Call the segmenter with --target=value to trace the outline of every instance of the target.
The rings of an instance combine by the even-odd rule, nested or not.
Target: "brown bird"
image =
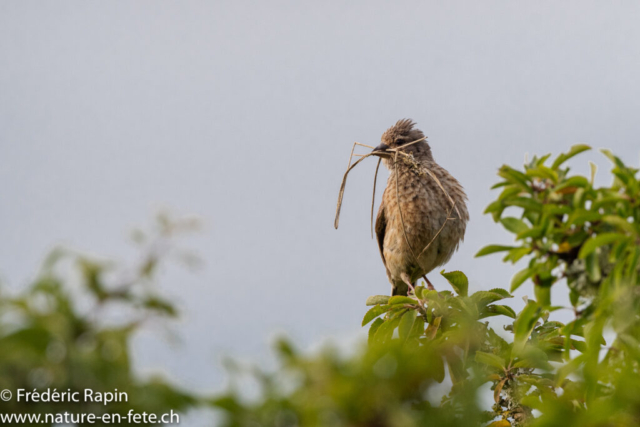
[[[379,247],[388,278],[392,285],[392,295],[406,295],[420,277],[424,277],[429,287],[434,289],[425,274],[446,263],[457,249],[463,239],[469,215],[465,204],[466,196],[460,183],[434,160],[431,150],[422,131],[414,128],[415,123],[409,119],[402,119],[382,134],[380,145],[373,150],[374,154],[380,157],[390,173],[376,220],[375,229]]]

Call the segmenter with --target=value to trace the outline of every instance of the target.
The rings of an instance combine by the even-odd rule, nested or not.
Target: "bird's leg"
[[[435,287],[434,287],[426,276],[425,274],[423,277],[423,278],[426,282],[427,286],[427,288],[431,290],[435,290]]]
[[[427,319],[426,309],[424,304],[422,300],[416,295],[415,288],[411,282],[410,278],[409,277],[406,273],[402,273],[401,276],[402,280],[407,284],[408,288],[413,295],[417,298],[417,301],[420,307],[420,312],[424,319]],[[409,294],[409,292],[407,292],[407,297]]]
[[[402,273],[401,276],[401,277],[404,283],[407,284],[409,291],[416,295],[415,292],[415,288],[411,282],[411,281],[409,277],[406,273]]]
[[[411,293],[414,293],[412,294],[416,295],[415,291],[415,287],[410,283],[407,282],[407,284]]]

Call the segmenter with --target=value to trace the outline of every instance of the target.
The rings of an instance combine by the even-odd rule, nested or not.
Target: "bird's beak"
[[[387,145],[383,143],[381,143],[381,144],[374,148],[372,152],[373,153],[381,157],[385,156],[389,154],[387,151],[390,147]]]

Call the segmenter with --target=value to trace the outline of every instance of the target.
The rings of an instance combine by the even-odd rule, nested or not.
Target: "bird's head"
[[[414,127],[415,123],[410,119],[403,119],[398,121],[395,125],[386,130],[382,135],[380,144],[373,151],[374,154],[385,159],[393,158],[394,154],[393,150],[399,150],[412,154],[416,157],[426,157],[431,159],[431,150],[422,131]]]

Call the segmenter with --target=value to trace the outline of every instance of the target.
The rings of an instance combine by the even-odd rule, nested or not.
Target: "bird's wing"
[[[387,223],[385,215],[384,203],[381,203],[376,219],[375,230],[381,257],[386,269],[386,261],[384,255],[383,247],[386,229]]]

